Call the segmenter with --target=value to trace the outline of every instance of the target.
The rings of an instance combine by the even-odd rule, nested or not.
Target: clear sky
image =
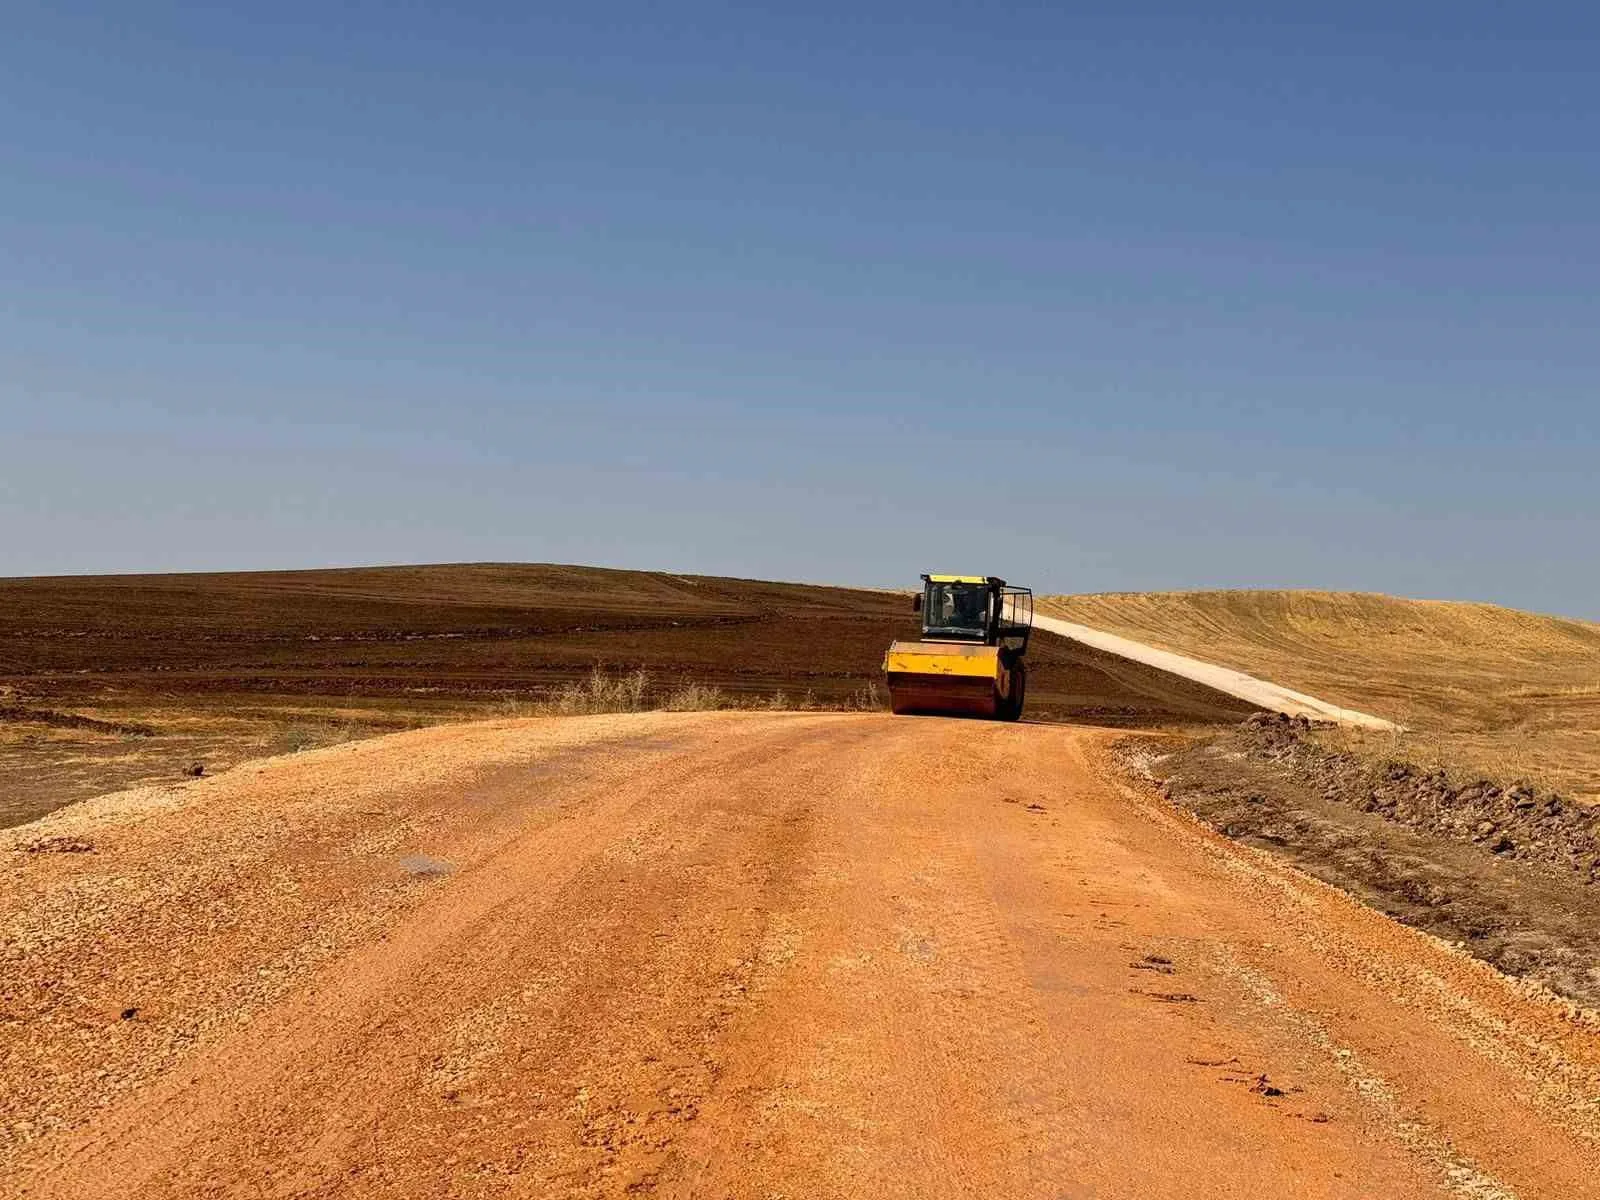
[[[1600,619],[1600,9],[1536,4],[1139,5],[486,3],[79,4],[10,3],[0,44],[0,574],[264,567],[487,559],[565,561],[877,585],[908,584],[920,570],[981,570],[1060,591],[1222,586],[1313,586],[1482,599]]]

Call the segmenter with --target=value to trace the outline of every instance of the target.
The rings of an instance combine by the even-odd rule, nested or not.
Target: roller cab
[[[1024,658],[1031,631],[1033,594],[1028,589],[1011,587],[998,577],[939,575],[924,575],[924,588],[914,605],[922,617],[922,637],[916,641],[895,641],[886,653],[884,668],[893,711],[898,714],[919,713],[959,715],[1015,720],[1021,715],[1026,685]]]

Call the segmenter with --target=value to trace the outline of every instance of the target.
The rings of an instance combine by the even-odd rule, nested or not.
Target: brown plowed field
[[[620,673],[644,667],[659,690],[687,683],[722,688],[733,702],[775,699],[782,705],[859,703],[864,688],[879,681],[883,652],[891,640],[917,634],[908,596],[850,589],[565,566],[493,564],[259,573],[0,579],[0,825],[30,818],[62,803],[137,783],[177,778],[196,761],[215,771],[263,754],[491,712],[509,702],[534,700],[599,665]],[[1030,716],[1145,727],[1238,721],[1250,709],[1230,696],[1043,634],[1031,654]],[[149,737],[116,731],[118,727],[148,727]],[[62,724],[80,716],[105,727]]]
[[[1110,735],[1093,729],[856,715],[704,713],[533,720],[428,729],[257,764],[221,777],[90,801],[0,836],[0,1173],[9,1194],[37,1198],[241,1196],[462,1197],[1591,1197],[1600,1195],[1600,1030],[1592,1019],[1517,988],[1488,968],[1116,783],[1101,761]]]

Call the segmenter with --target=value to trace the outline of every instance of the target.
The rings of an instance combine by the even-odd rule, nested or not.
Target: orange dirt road
[[[437,728],[246,766],[219,778],[93,800],[0,836],[0,1192],[23,1197],[986,1197],[1600,1197],[1600,1025],[1351,902],[1338,892],[1208,833],[1110,773],[1106,731],[867,715],[651,714]]]

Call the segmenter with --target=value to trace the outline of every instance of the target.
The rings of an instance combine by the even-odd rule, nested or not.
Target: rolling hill
[[[1600,796],[1600,625],[1477,603],[1414,600],[1374,594],[1309,591],[1202,591],[1166,593],[1116,593],[1050,597],[1040,603],[1041,611],[1243,671],[1402,723],[1408,728],[1399,751],[1498,777],[1525,775],[1589,798]],[[1365,742],[1380,749],[1387,735],[1367,735]]]

